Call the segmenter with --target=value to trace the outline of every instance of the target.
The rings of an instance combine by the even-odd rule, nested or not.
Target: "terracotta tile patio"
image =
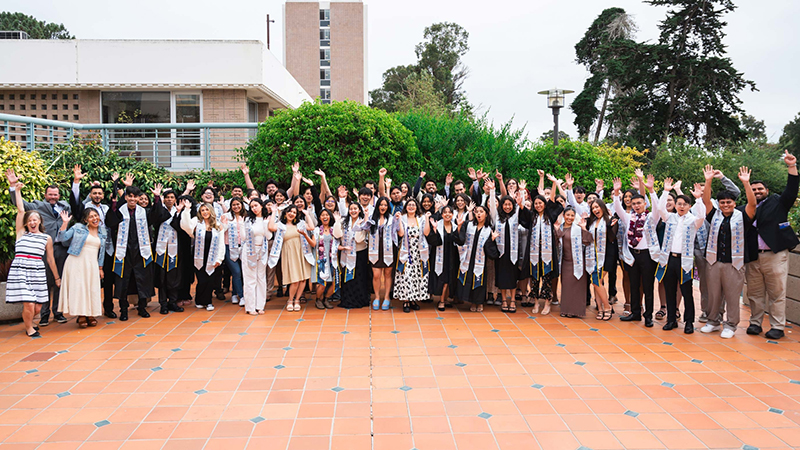
[[[553,315],[504,314],[491,306],[483,315],[450,309],[440,314],[430,303],[417,313],[335,309],[327,312],[314,309],[313,302],[298,313],[283,312],[280,301],[272,301],[263,316],[246,316],[238,306],[218,302],[216,311],[194,310],[141,320],[134,313],[128,323],[103,319],[97,328],[78,329],[73,322],[48,326],[42,339],[27,339],[20,325],[0,326],[0,449],[5,450],[237,450],[246,448],[299,450],[596,449],[787,449],[800,447],[800,348],[791,331],[780,343],[746,335],[742,327],[731,341],[704,334],[683,335],[682,328],[669,332],[618,321],[599,321],[561,318],[556,307]]]

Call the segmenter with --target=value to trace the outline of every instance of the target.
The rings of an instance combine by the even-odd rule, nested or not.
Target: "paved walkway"
[[[318,450],[579,449],[800,448],[800,346],[791,332],[780,343],[745,335],[742,328],[731,341],[704,334],[683,335],[682,328],[668,332],[613,320],[609,322],[562,318],[557,315],[529,316],[523,309],[509,316],[492,307],[483,314],[452,310],[440,313],[429,303],[419,312],[348,310],[317,311],[312,303],[301,312],[287,313],[273,300],[263,316],[252,317],[228,302],[211,313],[199,309],[142,320],[132,313],[130,322],[102,320],[97,328],[78,329],[73,321],[45,327],[43,339],[27,339],[20,325],[0,326],[0,449],[5,450],[142,450],[259,449]]]

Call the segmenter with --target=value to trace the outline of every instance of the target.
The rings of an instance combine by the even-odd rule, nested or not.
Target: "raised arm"
[[[35,204],[33,203],[24,201],[21,197],[16,196],[14,192],[16,190],[15,186],[19,181],[19,177],[15,173],[13,169],[7,169],[6,174],[9,184],[10,196],[12,205],[19,207],[19,205],[22,205],[23,211],[28,210],[35,209]]]
[[[287,193],[288,198],[291,199],[295,195],[300,195],[300,183],[302,179],[302,175],[299,171],[299,163],[295,162],[292,167],[293,173],[292,178],[291,185]]]
[[[255,187],[250,176],[249,172],[249,168],[246,164],[242,164],[241,166],[241,170],[244,176],[246,187],[249,189],[255,189]]]
[[[714,170],[712,165],[706,165],[703,171],[705,182],[702,199],[707,213],[711,212],[714,208],[713,204],[711,201],[711,192],[712,190],[711,185],[714,178]]]
[[[750,219],[754,219],[756,214],[757,200],[750,184],[751,171],[748,167],[744,166],[740,167],[738,176],[744,187],[747,200],[745,211]]]
[[[500,173],[498,169],[496,172],[495,176],[497,180],[497,182],[496,182],[499,186],[501,196],[506,196],[507,194],[507,190],[504,181],[502,173]]]
[[[382,168],[380,169],[379,169],[378,192],[379,197],[387,197],[386,193],[385,178],[387,172],[387,168]]]
[[[618,177],[613,179],[613,189],[612,193],[613,203],[613,207],[618,216],[624,223],[628,223],[630,221],[630,217],[623,206],[621,202],[621,197],[619,194],[621,187],[621,179]]]
[[[666,206],[667,201],[669,197],[669,193],[674,187],[672,178],[669,177],[664,180],[664,189],[661,196],[658,200],[655,205],[655,211],[662,221],[666,222],[669,216]]]
[[[417,197],[422,186],[422,183],[426,174],[426,172],[422,171],[419,176],[413,188],[412,193],[412,198],[417,198]]]
[[[570,206],[577,210],[578,206],[578,203],[574,195],[573,188],[574,183],[574,179],[569,172],[565,177],[565,182],[567,186],[566,195],[567,193],[567,201]]]
[[[24,200],[22,199],[21,192],[23,185],[20,181],[16,181],[14,185],[13,184],[14,190],[12,197],[17,208],[16,225],[17,236],[19,237],[21,235],[25,232],[25,228],[23,220],[25,212],[24,205]]]
[[[788,169],[788,178],[786,186],[780,197],[780,203],[787,211],[792,208],[798,196],[798,189],[800,181],[798,177],[798,173],[796,164],[797,160],[795,156],[791,154],[787,150],[784,155],[784,160]]]
[[[741,192],[734,182],[724,175],[721,170],[714,170],[714,178],[719,179],[723,186],[725,190],[732,192],[737,198],[740,196]]]
[[[192,218],[190,212],[191,208],[191,204],[189,200],[183,199],[184,205],[183,210],[180,214],[181,216],[180,224],[181,228],[188,234],[192,236],[197,225],[198,221],[197,217]]]
[[[539,169],[538,168],[537,172],[539,176],[539,180],[537,190],[537,194],[540,195],[544,196],[544,183],[545,173],[543,170]]]
[[[322,202],[324,202],[326,197],[333,194],[330,189],[328,184],[325,172],[319,169],[313,172],[321,178],[320,185],[320,193],[319,197]]]

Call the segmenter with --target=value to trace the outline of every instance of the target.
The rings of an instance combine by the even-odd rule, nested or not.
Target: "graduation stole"
[[[241,217],[231,214],[231,220],[228,224],[228,231],[230,258],[233,261],[237,261],[240,256],[242,247],[240,230],[239,226],[245,221]]]
[[[199,219],[195,231],[195,242],[194,267],[198,270],[202,270],[203,266],[203,258],[205,251],[205,238],[206,226],[205,221]],[[222,242],[221,238],[222,232],[214,228],[211,229],[212,237],[209,252],[206,264],[205,270],[208,275],[212,275],[215,269],[214,265]]]
[[[605,219],[601,219],[595,221],[592,225],[592,231],[594,235],[594,240],[592,244],[586,247],[585,255],[586,265],[586,272],[591,275],[593,284],[599,286],[603,275],[605,256],[607,241],[607,225]]]
[[[730,219],[731,237],[731,253],[733,266],[738,270],[744,265],[744,225],[742,212],[735,208]],[[724,217],[718,207],[712,219],[711,228],[711,233],[708,242],[706,253],[706,260],[712,265],[717,262],[717,250],[719,233]]]
[[[484,280],[483,276],[486,259],[484,248],[485,243],[491,238],[492,231],[490,227],[485,226],[478,230],[476,225],[471,222],[467,224],[466,240],[465,244],[461,247],[460,252],[459,281],[466,287],[466,276],[468,271],[473,244],[477,238],[477,249],[474,264],[472,289],[483,286]]]
[[[510,258],[512,262],[516,263],[518,256],[518,211],[515,211],[514,214],[505,221],[497,220],[497,230],[499,235],[496,241],[500,257],[504,256],[505,250],[505,244],[504,240],[505,236],[505,228],[510,226]]]
[[[545,222],[545,218],[544,214],[540,215],[537,213],[534,219],[530,241],[530,246],[529,257],[530,255],[531,273],[538,279],[539,271],[534,269],[539,265],[540,260],[543,264],[543,276],[552,271],[552,227],[549,222]]]
[[[619,254],[619,258],[625,263],[631,266],[634,262],[634,259],[629,247],[627,237],[627,229],[628,225],[626,221],[620,219],[618,222],[619,225],[617,235],[617,243]]]
[[[169,219],[160,224],[156,245],[156,264],[162,267],[165,267],[168,272],[177,267],[178,242],[177,237],[177,231],[169,223]],[[174,205],[169,211],[171,216],[174,216],[178,209]]]
[[[254,227],[265,227],[266,219],[258,217],[260,218],[255,218],[255,221],[245,220],[245,234],[244,247],[246,251],[245,259],[250,268],[256,268],[259,259],[264,263],[266,263],[269,256],[268,240],[266,234],[263,238],[262,244],[259,246],[255,244],[255,239]],[[241,252],[239,254],[241,257]]]
[[[354,271],[356,263],[356,255],[357,257],[355,234],[356,233],[355,226],[352,217],[348,216],[344,221],[342,242],[343,246],[351,248],[349,250],[343,251],[340,261],[341,266],[346,267],[345,276],[345,282],[351,281],[354,277]]]
[[[435,265],[434,269],[437,276],[441,275],[443,271],[444,254],[445,236],[445,229],[443,220],[439,220],[437,223],[437,231],[441,238],[442,244],[441,248],[437,249],[436,254],[435,261]],[[454,231],[457,226],[455,222],[451,220],[451,225]]]
[[[373,264],[377,263],[379,247],[380,242],[378,238],[381,228],[383,231],[383,235],[382,239],[384,252],[383,253],[383,261],[387,266],[391,266],[393,261],[393,241],[392,237],[393,235],[394,217],[390,216],[389,218],[385,218],[384,225],[375,224],[376,228],[375,233],[369,233],[369,248],[368,253],[370,262]]]
[[[127,203],[120,210],[123,220],[119,225],[115,249],[114,264],[113,270],[118,276],[122,276],[127,248],[128,236],[130,231],[131,219]],[[145,267],[152,262],[152,251],[148,229],[147,214],[145,209],[136,204],[135,213],[135,217],[140,254],[144,261]]]
[[[338,239],[334,238],[332,232],[332,228],[329,232],[331,239],[326,241],[324,238],[324,232],[322,226],[314,229],[314,238],[317,245],[317,254],[315,268],[315,279],[320,279],[326,282],[336,281],[338,279],[337,272],[338,263],[337,259],[337,255],[339,243]]]
[[[404,235],[400,244],[398,255],[398,260],[397,271],[402,274],[409,259],[410,245],[409,234],[408,232],[409,228],[419,228],[419,234],[418,245],[419,251],[419,257],[423,276],[427,275],[428,269],[429,250],[427,241],[423,233],[424,224],[420,221],[425,219],[417,216],[417,226],[410,226],[408,223],[408,217],[404,214],[399,221],[404,230]]]
[[[696,231],[694,216],[687,214],[688,216],[684,225],[684,232],[683,241],[681,244],[681,266],[682,270],[681,285],[691,277],[694,262],[693,258],[694,242]],[[660,283],[665,275],[671,252],[673,240],[677,231],[677,224],[679,217],[676,213],[670,213],[666,223],[663,243],[661,252],[659,256],[656,274],[656,278]]]
[[[582,231],[580,227],[573,223],[573,224],[570,228],[570,234],[569,239],[572,247],[573,267],[573,274],[578,281],[582,277],[584,270],[584,262],[583,257],[584,253],[582,241]],[[563,252],[563,244],[558,251]],[[563,258],[560,258],[560,263],[563,263]],[[563,266],[562,268],[562,274],[563,272]]]

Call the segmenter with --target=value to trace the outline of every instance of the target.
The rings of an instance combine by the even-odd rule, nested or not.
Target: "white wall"
[[[0,40],[0,50],[4,63],[0,65],[0,87],[34,87],[41,85],[68,87],[129,87],[146,86],[195,88],[233,86],[258,86],[273,93],[282,100],[283,106],[296,107],[311,99],[271,52],[259,41],[211,41],[99,40]]]

